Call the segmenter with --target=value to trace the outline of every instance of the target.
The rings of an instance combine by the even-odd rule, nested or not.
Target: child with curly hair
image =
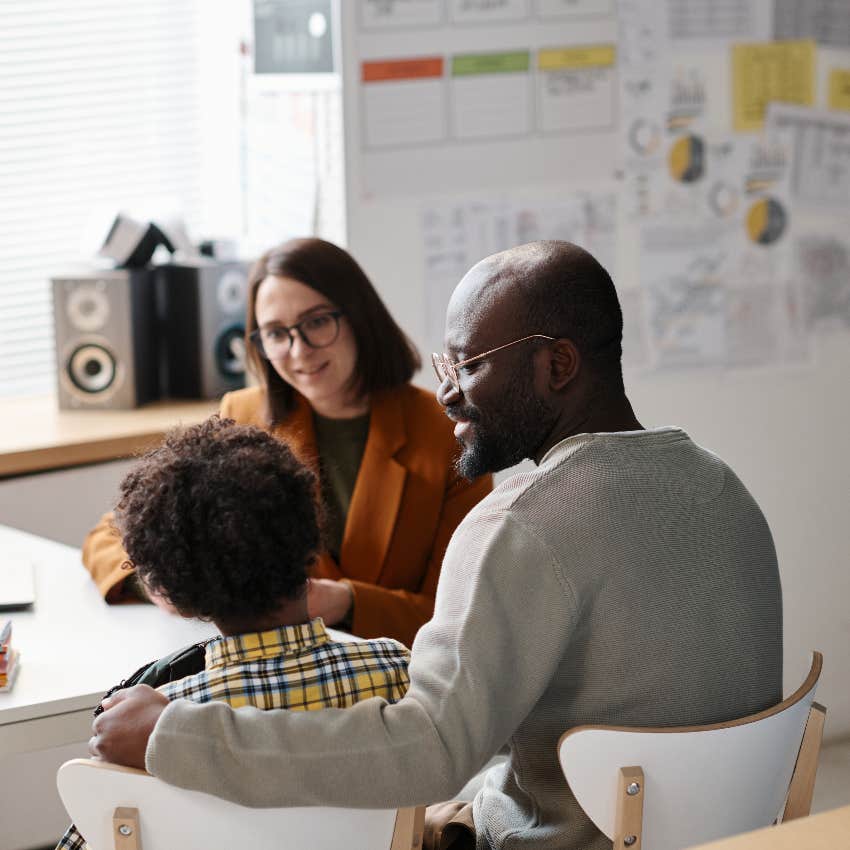
[[[395,703],[408,688],[408,649],[388,638],[351,642],[332,639],[320,618],[310,620],[307,611],[308,571],[321,547],[313,474],[297,461],[287,446],[261,429],[214,416],[200,425],[171,432],[162,445],[144,456],[123,480],[114,520],[131,563],[149,595],[184,616],[212,621],[222,634],[207,645],[204,670],[158,688],[169,699],[186,698],[200,703],[219,699],[235,707],[302,710],[346,707],[374,695]],[[73,825],[57,845],[57,850],[80,850],[87,845]]]

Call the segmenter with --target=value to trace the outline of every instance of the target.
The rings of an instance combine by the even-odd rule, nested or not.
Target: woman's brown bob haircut
[[[295,406],[295,391],[276,372],[271,362],[260,356],[249,335],[258,327],[255,312],[258,287],[269,276],[280,276],[297,280],[322,294],[343,313],[353,332],[357,349],[357,361],[351,388],[361,395],[369,395],[408,383],[421,364],[417,349],[392,318],[366,275],[357,263],[346,251],[331,243],[317,238],[301,238],[288,241],[265,252],[250,271],[246,327],[246,337],[249,365],[266,390],[268,423],[271,428],[283,422]]]

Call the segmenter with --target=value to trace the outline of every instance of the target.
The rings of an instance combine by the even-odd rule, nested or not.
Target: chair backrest
[[[169,785],[145,772],[87,759],[74,759],[62,765],[57,773],[57,786],[65,808],[92,850],[175,850],[207,850],[218,847],[273,848],[277,850],[337,850],[342,847],[352,850],[416,850],[421,846],[424,808],[383,810],[309,807],[261,809],[247,808],[206,794]]]
[[[771,709],[733,721],[702,726],[655,728],[580,726],[565,732],[558,744],[559,763],[577,801],[597,827],[614,842],[614,850],[625,847],[631,850],[673,850],[774,824],[788,798],[789,818],[808,813],[825,710],[812,702],[822,666],[822,655],[815,651],[810,672],[801,687],[792,696]],[[805,762],[805,787],[789,788],[797,763],[799,771]],[[814,748],[814,758],[800,750],[805,731],[808,751]]]

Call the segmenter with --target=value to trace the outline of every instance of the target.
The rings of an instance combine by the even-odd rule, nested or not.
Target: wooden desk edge
[[[777,826],[773,826],[710,843],[693,847],[689,850],[802,850],[830,850],[843,846],[847,846],[846,842],[850,829],[850,806],[845,806],[798,819]]]
[[[33,399],[0,401],[0,418],[5,424],[0,430],[0,478],[61,469],[131,457],[158,444],[170,428],[179,424],[195,424],[218,410],[218,400],[164,400],[131,411],[59,411],[52,396]],[[21,439],[20,433],[26,434],[28,428],[37,431],[31,438]],[[68,413],[74,420],[66,426],[62,418]],[[112,417],[116,420],[104,426],[103,417]],[[79,415],[91,418],[91,429]]]
[[[0,454],[0,479],[19,475],[64,469],[93,463],[110,461],[131,457],[160,443],[167,431],[159,430],[146,433],[107,439],[101,439],[70,444],[47,446],[35,449]]]

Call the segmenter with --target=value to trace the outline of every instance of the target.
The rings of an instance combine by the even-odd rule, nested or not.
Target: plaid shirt
[[[329,638],[321,618],[309,623],[283,627],[266,631],[216,639],[206,646],[205,670],[162,686],[158,690],[171,700],[185,698],[196,702],[223,701],[235,708],[250,706],[265,709],[311,710],[348,707],[361,700],[377,696],[394,703],[405,694],[409,684],[407,669],[410,652],[397,641],[385,638],[361,642],[339,642]],[[57,845],[56,850],[87,850],[85,840],[72,824]]]

